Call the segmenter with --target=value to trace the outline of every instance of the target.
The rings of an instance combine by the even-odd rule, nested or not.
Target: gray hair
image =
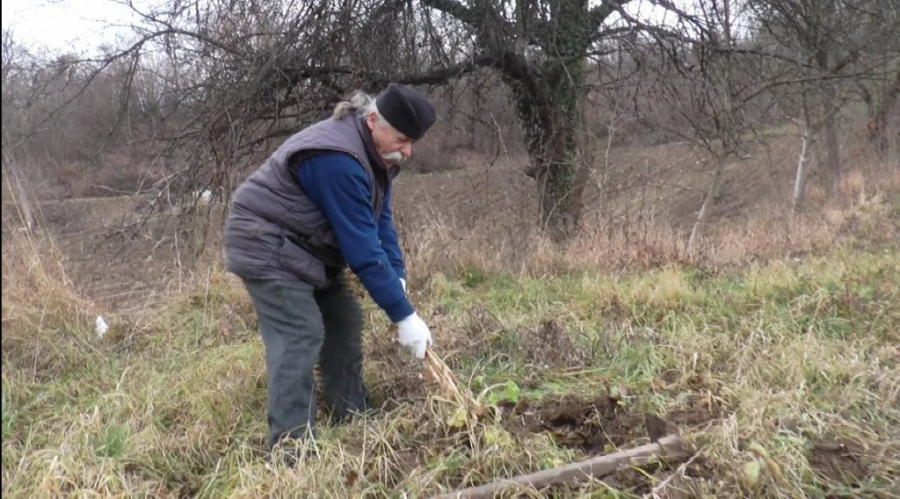
[[[374,97],[361,91],[356,91],[346,100],[338,103],[335,107],[333,113],[333,119],[341,119],[350,114],[355,112],[362,116],[367,116],[370,112],[375,112],[380,122],[382,118],[380,112],[378,111]]]

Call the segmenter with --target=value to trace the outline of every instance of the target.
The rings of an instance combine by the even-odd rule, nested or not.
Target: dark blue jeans
[[[329,288],[315,291],[313,285],[301,280],[245,280],[244,283],[253,301],[265,347],[267,378],[267,415],[269,428],[268,441],[270,449],[285,438],[303,438],[308,432],[314,434],[316,417],[316,392],[314,367],[318,362],[323,388],[324,402],[330,408],[332,419],[341,422],[354,412],[367,411],[369,404],[368,392],[362,377],[362,314],[358,302],[347,289],[342,279],[337,278]]]

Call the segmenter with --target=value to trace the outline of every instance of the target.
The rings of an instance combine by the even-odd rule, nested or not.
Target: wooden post
[[[506,487],[517,486],[531,487],[537,489],[557,484],[582,482],[612,474],[622,465],[645,465],[656,459],[664,460],[668,462],[679,462],[688,457],[687,447],[679,436],[671,435],[661,438],[656,442],[631,449],[592,458],[583,461],[508,479],[476,487],[461,490],[439,496],[435,499],[474,499],[489,498]]]

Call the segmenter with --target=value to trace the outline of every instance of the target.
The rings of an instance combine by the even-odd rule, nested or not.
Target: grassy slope
[[[611,443],[627,447],[647,441],[640,417],[646,410],[669,416],[699,449],[701,466],[668,483],[666,492],[681,490],[708,497],[763,495],[773,497],[844,495],[887,497],[900,488],[900,392],[900,259],[895,245],[865,246],[851,242],[826,254],[795,260],[777,260],[717,274],[682,264],[617,276],[584,266],[534,276],[471,268],[419,282],[413,298],[435,325],[437,347],[456,371],[486,401],[513,380],[524,398],[547,399],[573,393],[590,399],[613,392],[620,401],[617,418],[627,429]],[[583,456],[545,434],[508,433],[499,423],[486,423],[463,433],[446,424],[452,410],[419,375],[418,367],[395,350],[393,336],[381,314],[369,307],[367,374],[376,399],[387,403],[388,411],[341,427],[321,426],[317,450],[320,456],[292,469],[264,458],[265,402],[263,353],[246,296],[230,277],[214,273],[159,314],[144,319],[118,318],[104,340],[94,338],[91,319],[77,303],[49,297],[66,294],[48,277],[8,282],[12,264],[4,249],[2,412],[4,497],[40,497],[75,491],[105,495],[296,496],[399,495],[402,490],[421,496],[575,460]],[[577,489],[559,489],[560,496],[628,497],[631,484],[641,493],[668,476],[672,470],[654,470]],[[763,450],[769,457],[754,481],[754,462]],[[851,476],[838,477],[829,463],[839,463]]]

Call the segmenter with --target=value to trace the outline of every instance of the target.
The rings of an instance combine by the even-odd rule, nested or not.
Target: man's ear
[[[366,122],[371,132],[376,127],[377,121],[377,116],[375,112],[371,112],[367,114],[366,118]]]

